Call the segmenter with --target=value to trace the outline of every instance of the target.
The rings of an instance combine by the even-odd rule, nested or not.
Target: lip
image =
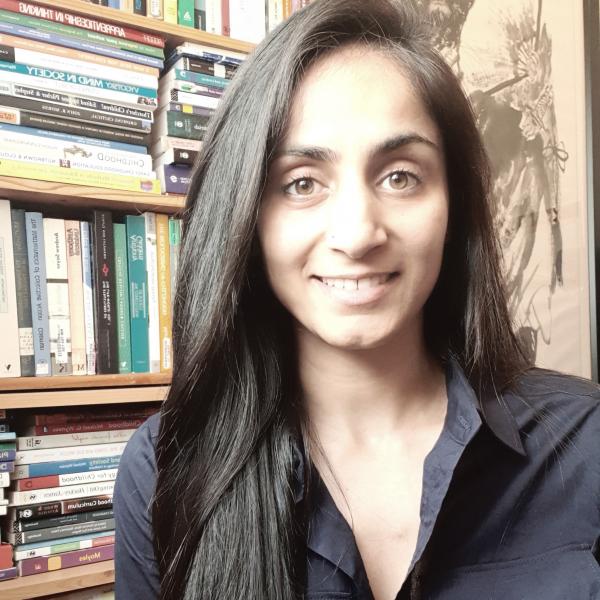
[[[384,275],[390,275],[389,279],[382,283],[374,287],[352,290],[338,288],[329,286],[322,281],[320,277],[315,276],[311,278],[311,282],[323,293],[329,298],[336,302],[345,306],[351,307],[364,306],[376,303],[383,298],[398,277],[398,273],[380,273],[357,276],[357,274],[343,277],[336,275],[336,277],[323,277],[326,279],[359,279],[367,277],[372,277]]]

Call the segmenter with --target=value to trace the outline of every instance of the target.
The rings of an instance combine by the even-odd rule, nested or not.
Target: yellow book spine
[[[160,370],[163,372],[172,370],[172,325],[170,271],[170,255],[169,220],[167,214],[156,214],[157,255],[158,285],[159,317],[160,343]]]
[[[178,11],[178,7],[177,0],[164,0],[164,5],[163,9],[164,15],[164,21],[170,23],[177,24],[178,17],[177,15]]]
[[[55,182],[110,189],[137,192],[160,193],[160,182],[156,179],[104,173],[90,170],[72,169],[53,165],[39,164],[29,162],[0,159],[0,176],[10,176],[45,181]]]

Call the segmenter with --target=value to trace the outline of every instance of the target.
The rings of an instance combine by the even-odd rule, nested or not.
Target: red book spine
[[[124,419],[112,421],[91,421],[75,423],[69,423],[49,425],[37,425],[28,429],[25,435],[38,436],[57,434],[65,434],[82,433],[96,431],[107,431],[125,429],[131,429],[139,427],[145,421],[144,417],[134,419]]]
[[[13,566],[13,549],[12,544],[0,543],[0,570],[12,568]]]
[[[90,549],[79,550],[43,557],[39,557],[17,561],[20,576],[32,575],[49,571],[73,567],[91,563],[114,559],[114,544],[112,544]]]
[[[154,407],[147,407],[145,408],[138,408],[130,411],[120,410],[107,411],[105,412],[97,411],[93,413],[89,412],[58,413],[40,414],[35,415],[33,424],[37,426],[43,425],[68,424],[93,421],[98,422],[105,420],[116,420],[141,418],[145,419],[155,413],[158,409]]]
[[[51,487],[58,487],[60,484],[58,475],[49,475],[47,476],[43,476],[16,480],[16,490],[20,491],[24,491],[40,489]]]
[[[92,540],[92,547],[96,547],[101,546],[113,544],[115,543],[115,538],[114,534],[112,535],[105,536],[94,538]]]
[[[221,0],[222,29],[222,36],[230,36],[230,13],[229,0]]]
[[[0,0],[0,8],[29,16],[43,19],[100,33],[114,37],[127,39],[155,47],[164,48],[165,42],[163,37],[115,24],[101,21],[91,18],[42,6],[16,0]]]

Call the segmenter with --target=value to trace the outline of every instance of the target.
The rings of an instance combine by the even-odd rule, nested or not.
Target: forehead
[[[307,69],[293,97],[284,144],[319,144],[342,147],[358,139],[365,143],[405,131],[418,133],[438,144],[440,140],[439,132],[401,64],[382,51],[362,46],[351,46],[336,50],[318,60]]]

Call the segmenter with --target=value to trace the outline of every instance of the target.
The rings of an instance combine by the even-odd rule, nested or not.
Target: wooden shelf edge
[[[147,402],[160,402],[164,400],[169,390],[169,386],[146,386],[140,387],[112,388],[36,391],[9,392],[0,394],[0,409],[41,408],[65,406],[102,405],[113,404]]]
[[[159,34],[168,39],[172,45],[177,45],[185,41],[190,41],[239,52],[250,53],[256,45],[251,43],[194,29],[130,13],[120,10],[82,2],[81,0],[61,0],[59,7],[61,10],[75,12],[82,15],[106,21],[118,23],[132,28],[145,30],[155,34]],[[57,9],[56,0],[34,0],[38,4],[45,5]]]
[[[171,382],[171,373],[133,373],[129,374],[116,374],[81,376],[65,376],[4,378],[0,378],[0,399],[4,393],[11,391],[32,391],[83,388],[103,388],[129,386],[167,385]]]
[[[43,597],[48,595],[72,591],[101,585],[114,582],[114,560],[101,562],[24,577],[20,577],[0,583],[0,599],[5,600],[24,600]]]
[[[76,198],[78,208],[85,208],[86,203],[80,200],[88,201],[91,209],[100,207],[115,210],[122,210],[136,212],[149,211],[176,213],[185,207],[185,197],[177,195],[164,195],[89,187],[63,183],[41,181],[14,177],[0,176],[0,197],[10,200],[24,202],[30,204],[60,204],[71,208]]]

